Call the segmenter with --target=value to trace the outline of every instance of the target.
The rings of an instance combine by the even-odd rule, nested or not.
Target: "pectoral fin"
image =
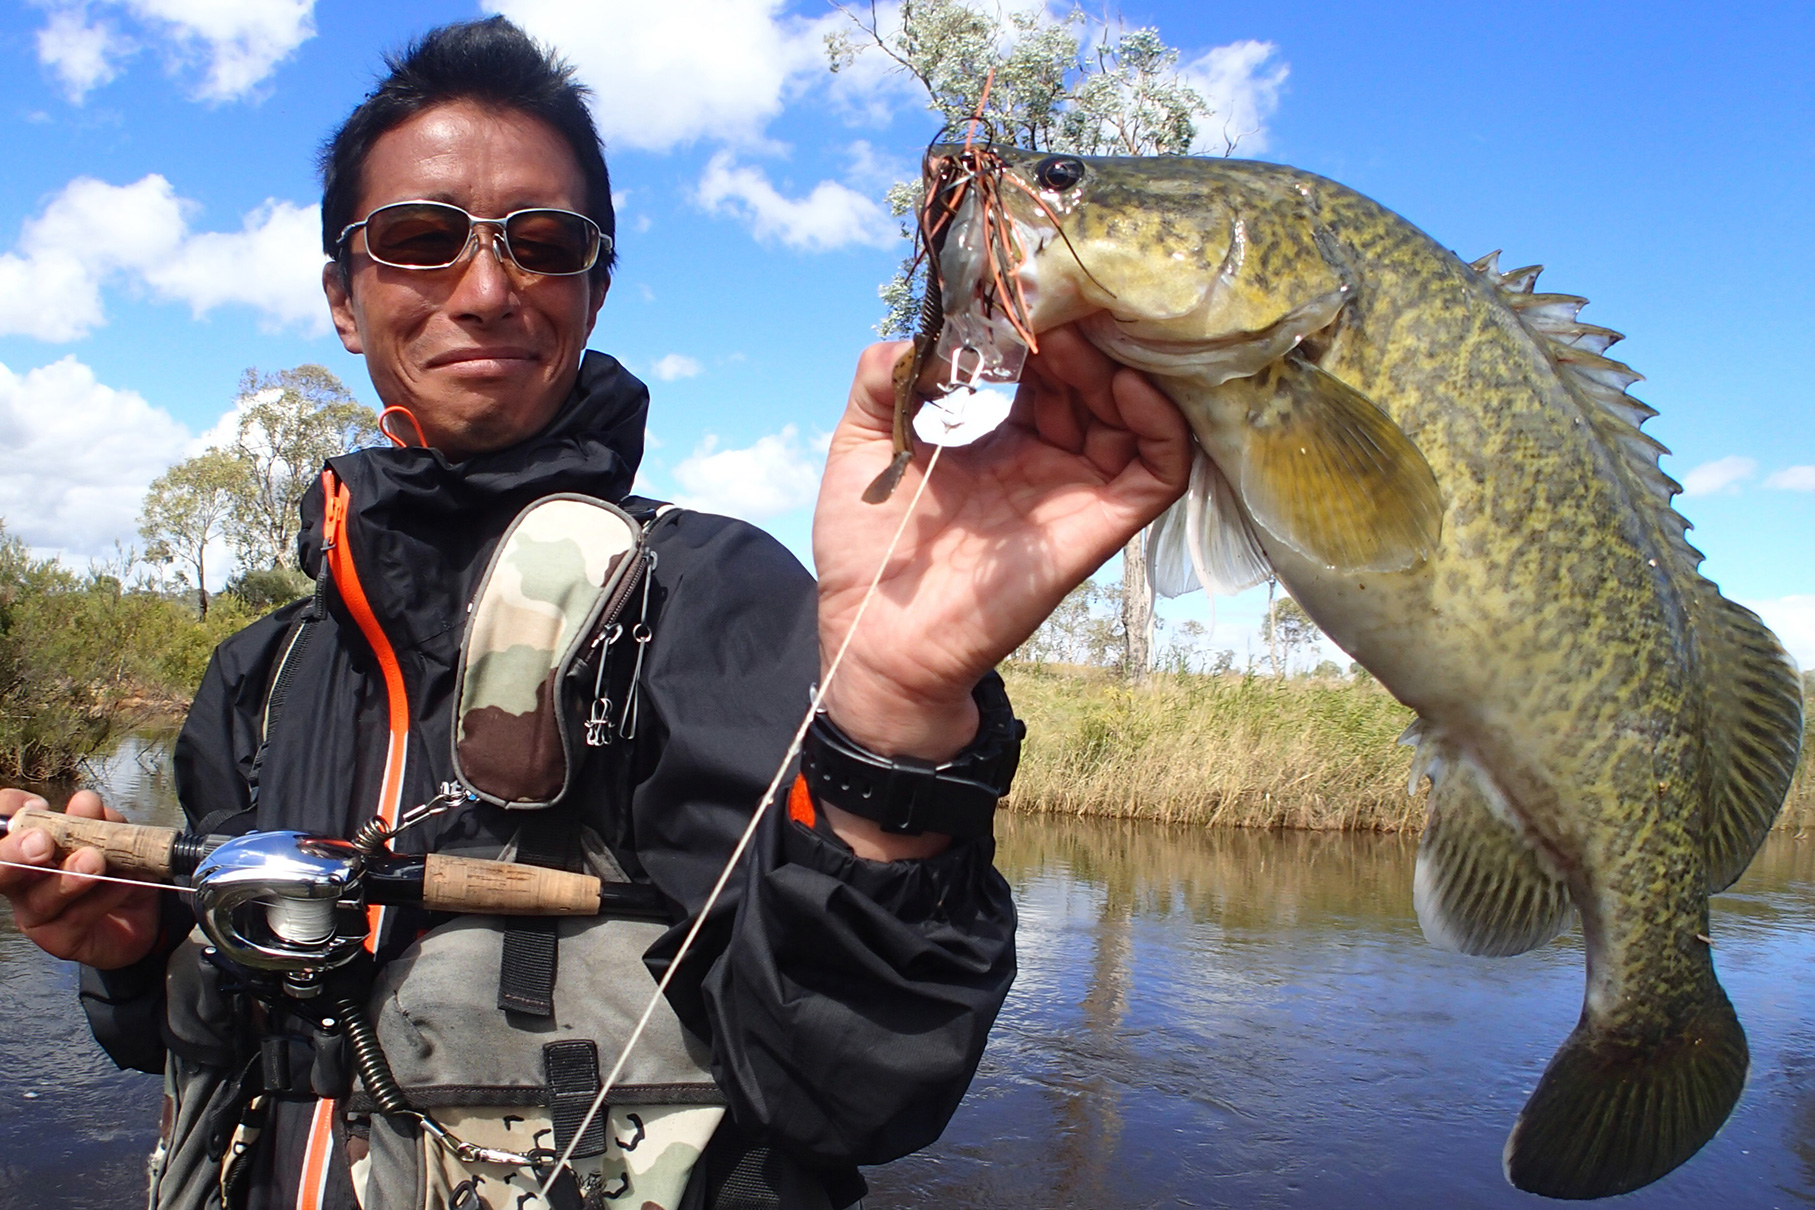
[[[1250,515],[1261,528],[1300,554],[1334,571],[1405,571],[1420,564],[1435,551],[1441,528],[1442,504],[1435,476],[1419,450],[1389,417],[1367,397],[1294,354],[1278,360],[1242,383],[1248,409],[1242,456],[1240,493]]]

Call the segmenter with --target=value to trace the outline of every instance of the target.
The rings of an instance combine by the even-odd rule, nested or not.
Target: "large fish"
[[[1720,1128],[1741,1093],[1749,1061],[1744,1032],[1714,972],[1707,899],[1741,874],[1783,803],[1798,755],[1802,706],[1795,668],[1769,629],[1702,577],[1643,421],[1655,413],[1624,391],[1639,376],[1602,354],[1619,334],[1576,321],[1582,298],[1532,292],[1537,268],[1500,272],[1493,256],[1470,266],[1376,202],[1330,181],[1280,165],[1226,160],[1050,156],[987,146],[937,146],[928,154],[922,231],[931,260],[930,322],[900,380],[906,394],[942,381],[1014,377],[1030,338],[1069,321],[1116,361],[1145,371],[1184,411],[1201,447],[1189,494],[1149,535],[1159,587],[1237,590],[1274,574],[1324,631],[1416,713],[1414,778],[1433,781],[1413,893],[1429,939],[1472,954],[1515,954],[1551,939],[1579,912],[1588,959],[1584,1009],[1513,1126],[1503,1157],[1512,1184],[1550,1197],[1587,1198],[1634,1190],[1682,1164]]]

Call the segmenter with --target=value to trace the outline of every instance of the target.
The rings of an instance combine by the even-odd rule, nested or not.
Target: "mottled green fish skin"
[[[1739,674],[1717,663],[1702,621],[1724,603],[1700,575],[1650,448],[1652,482],[1622,445],[1622,429],[1560,372],[1551,347],[1507,303],[1497,285],[1397,215],[1346,187],[1281,165],[1190,159],[1087,160],[1084,182],[1066,193],[1040,190],[1036,154],[1001,152],[1045,209],[1020,190],[1002,191],[1036,248],[1027,270],[1036,332],[1073,320],[1114,358],[1148,371],[1185,412],[1203,445],[1241,494],[1237,460],[1253,381],[1243,377],[1221,385],[1189,368],[1191,350],[1252,343],[1291,312],[1331,296],[1342,302],[1335,324],[1306,335],[1297,352],[1376,403],[1424,455],[1441,491],[1441,538],[1428,558],[1402,571],[1353,573],[1325,566],[1255,527],[1278,578],[1325,631],[1420,716],[1432,741],[1484,770],[1546,868],[1563,879],[1583,921],[1589,975],[1580,1044],[1638,1061],[1676,1044],[1724,1007],[1709,948],[1707,833],[1718,771],[1710,740],[1716,685]],[[1744,1078],[1744,1043],[1736,1022],[1721,1040],[1738,1071],[1717,1078],[1718,1126]],[[1674,1166],[1707,1136],[1665,1143],[1659,1164]],[[1613,1192],[1586,1180],[1542,1191],[1565,1197]]]

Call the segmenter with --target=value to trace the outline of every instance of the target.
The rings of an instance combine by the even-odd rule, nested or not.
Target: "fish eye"
[[[1035,167],[1035,177],[1042,188],[1052,191],[1065,191],[1076,185],[1085,176],[1085,166],[1079,158],[1068,156],[1053,156],[1042,161]]]

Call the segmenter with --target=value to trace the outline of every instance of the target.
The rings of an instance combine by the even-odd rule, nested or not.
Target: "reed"
[[[1148,820],[1206,826],[1398,832],[1422,828],[1425,790],[1407,796],[1411,751],[1394,743],[1413,715],[1371,680],[1277,678],[1249,675],[1156,674],[1144,687],[1125,686],[1111,670],[1042,664],[1009,664],[1003,669],[1013,701],[1030,729],[1008,807],[1009,811]],[[1815,831],[1815,763],[1806,742],[1798,774],[1777,827],[1792,832]]]

